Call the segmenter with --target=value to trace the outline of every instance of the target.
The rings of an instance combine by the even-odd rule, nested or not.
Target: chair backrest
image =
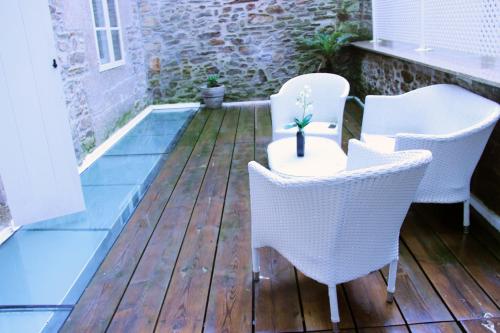
[[[416,150],[391,153],[382,153],[372,149],[356,140],[350,140],[349,145],[349,153],[347,165],[347,170],[343,175],[347,180],[344,185],[345,194],[342,198],[343,216],[337,227],[333,249],[334,257],[332,265],[344,268],[336,272],[337,283],[350,280],[380,268],[398,257],[399,247],[399,232],[419,185],[432,158],[431,152],[423,150]]]
[[[258,246],[270,246],[276,249],[307,275],[323,283],[341,283],[368,273],[383,266],[396,258],[398,254],[398,237],[400,228],[427,166],[432,158],[429,151],[410,151],[382,154],[371,150],[355,140],[351,140],[348,162],[348,170],[333,177],[312,179],[283,178],[254,164],[249,165],[252,207],[252,233],[255,238]]]
[[[401,134],[396,136],[395,150],[422,149],[430,150],[433,154],[433,161],[429,167],[424,178],[421,182],[414,201],[419,202],[460,202],[470,199],[470,184],[472,176],[498,119],[498,116],[491,116],[475,126],[462,131],[456,132],[451,135],[423,135]]]
[[[396,136],[395,150],[422,149],[427,149],[433,152],[433,161],[419,187],[415,200],[417,202],[460,202],[468,199],[470,195],[470,181],[473,173],[500,115],[500,106],[496,103],[455,85],[441,84],[418,89],[404,95],[405,105],[411,108],[414,115],[413,120],[417,125],[418,129],[414,132],[402,133]]]
[[[438,84],[417,89],[402,95],[403,108],[409,109],[407,114],[412,115],[407,121],[412,122],[415,129],[411,132],[422,134],[431,134],[435,135],[448,134],[468,129],[475,126],[496,114],[498,118],[499,105],[494,102],[458,86],[449,84]]]
[[[350,86],[347,80],[339,75],[324,73],[317,73],[313,74],[306,74],[293,78],[285,83],[278,94],[271,96],[271,106],[273,129],[283,126],[288,123],[293,122],[294,117],[301,117],[302,111],[296,104],[297,97],[307,84],[311,89],[311,99],[313,103],[313,121],[334,122],[341,123],[346,99],[349,93]]]

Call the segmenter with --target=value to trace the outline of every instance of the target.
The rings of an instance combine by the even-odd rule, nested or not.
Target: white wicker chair
[[[306,135],[319,136],[331,139],[341,144],[343,115],[346,99],[349,93],[350,86],[346,79],[338,75],[323,73],[301,75],[294,78],[285,83],[277,94],[271,96],[271,112],[272,118],[273,140],[275,140],[296,135],[297,128],[286,128],[288,124],[293,123],[294,117],[298,117],[302,111],[296,104],[296,100],[301,90],[307,85],[312,89],[313,115],[312,121],[305,129]],[[332,123],[338,125],[334,128],[329,127]]]
[[[472,175],[499,117],[500,109],[498,104],[457,86],[443,84],[423,88],[398,96],[367,96],[364,113],[361,140],[382,151],[396,151],[412,149],[429,149],[433,154],[433,161],[419,187],[414,201],[425,203],[451,203],[464,202],[464,231],[467,232],[470,224],[469,215],[470,183]]]
[[[385,154],[368,148],[358,140],[350,140],[347,170],[329,178],[284,178],[272,172],[255,162],[249,162],[252,233],[252,251],[254,279],[258,281],[259,263],[258,248],[271,247],[275,249],[306,275],[329,286],[331,319],[335,326],[340,322],[335,285],[360,277],[390,264],[388,297],[394,293],[398,255],[398,240],[400,229],[419,184],[432,157],[429,151],[408,151]]]

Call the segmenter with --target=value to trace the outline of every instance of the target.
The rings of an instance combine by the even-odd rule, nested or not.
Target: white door
[[[83,210],[84,205],[65,103],[59,69],[52,66],[56,56],[50,14],[47,0],[1,0],[0,5],[0,171],[7,195],[7,199],[15,225],[22,225]]]

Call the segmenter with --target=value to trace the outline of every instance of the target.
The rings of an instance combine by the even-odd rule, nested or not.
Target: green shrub
[[[96,141],[94,136],[92,135],[93,136],[89,136],[84,139],[81,144],[82,150],[85,154],[86,155],[90,153],[95,149],[96,145]]]
[[[216,74],[209,74],[207,78],[207,87],[210,88],[219,87],[220,85],[219,81],[218,83],[220,76]]]
[[[315,33],[313,36],[299,39],[298,44],[300,50],[310,52],[316,56],[320,61],[317,70],[318,72],[324,69],[331,72],[335,70],[335,58],[342,48],[346,46],[358,36],[356,33],[345,30],[342,28],[330,27]]]

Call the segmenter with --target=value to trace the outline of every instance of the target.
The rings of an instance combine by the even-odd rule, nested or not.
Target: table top
[[[292,137],[278,140],[271,143],[267,149],[269,166],[271,170],[285,176],[310,177],[321,177],[332,176],[346,169],[347,156],[335,141],[321,137],[305,136],[305,142],[304,157],[297,157],[296,150],[296,138]]]

